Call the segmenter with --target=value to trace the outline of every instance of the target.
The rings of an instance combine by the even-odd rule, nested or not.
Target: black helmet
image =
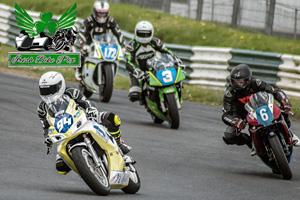
[[[231,70],[230,77],[230,82],[232,87],[236,90],[241,90],[246,88],[250,83],[252,75],[252,73],[248,65],[244,64],[239,64]]]

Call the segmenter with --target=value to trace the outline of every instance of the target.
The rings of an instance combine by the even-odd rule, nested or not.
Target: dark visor
[[[48,85],[44,86],[40,86],[40,94],[44,96],[50,95],[52,94],[56,94],[54,93],[58,92],[62,85],[62,81],[61,81],[55,85],[50,85],[50,86]]]
[[[145,37],[146,38],[151,37],[152,33],[152,31],[137,31],[137,36],[140,37]]]

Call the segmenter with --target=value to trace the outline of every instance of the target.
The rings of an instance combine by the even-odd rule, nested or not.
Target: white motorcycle
[[[116,76],[119,64],[119,61],[124,59],[124,57],[120,46],[115,36],[111,33],[107,33],[95,36],[91,45],[91,51],[84,61],[82,72],[82,79],[80,82],[79,87],[81,91],[88,98],[94,93],[99,94],[100,100],[103,102],[109,102],[111,98],[112,94],[114,81]]]

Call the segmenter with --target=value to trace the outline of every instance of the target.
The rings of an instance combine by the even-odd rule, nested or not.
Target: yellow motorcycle
[[[134,165],[136,162],[130,156],[124,155],[118,146],[115,140],[109,133],[104,126],[88,119],[84,110],[76,104],[74,100],[65,95],[54,102],[48,104],[49,106],[47,116],[47,120],[50,125],[48,132],[48,134],[54,144],[56,144],[58,153],[69,167],[80,176],[91,189],[93,191],[99,195],[108,195],[111,189],[120,189],[124,192],[130,194],[136,193],[140,188],[140,178]]]

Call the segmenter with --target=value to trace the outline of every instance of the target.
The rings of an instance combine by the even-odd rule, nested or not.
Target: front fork
[[[105,168],[102,162],[99,158],[95,150],[92,145],[91,141],[85,134],[83,135],[84,141],[86,144],[88,148],[88,149],[92,156],[97,168],[98,168],[102,167],[102,169],[106,169]]]

